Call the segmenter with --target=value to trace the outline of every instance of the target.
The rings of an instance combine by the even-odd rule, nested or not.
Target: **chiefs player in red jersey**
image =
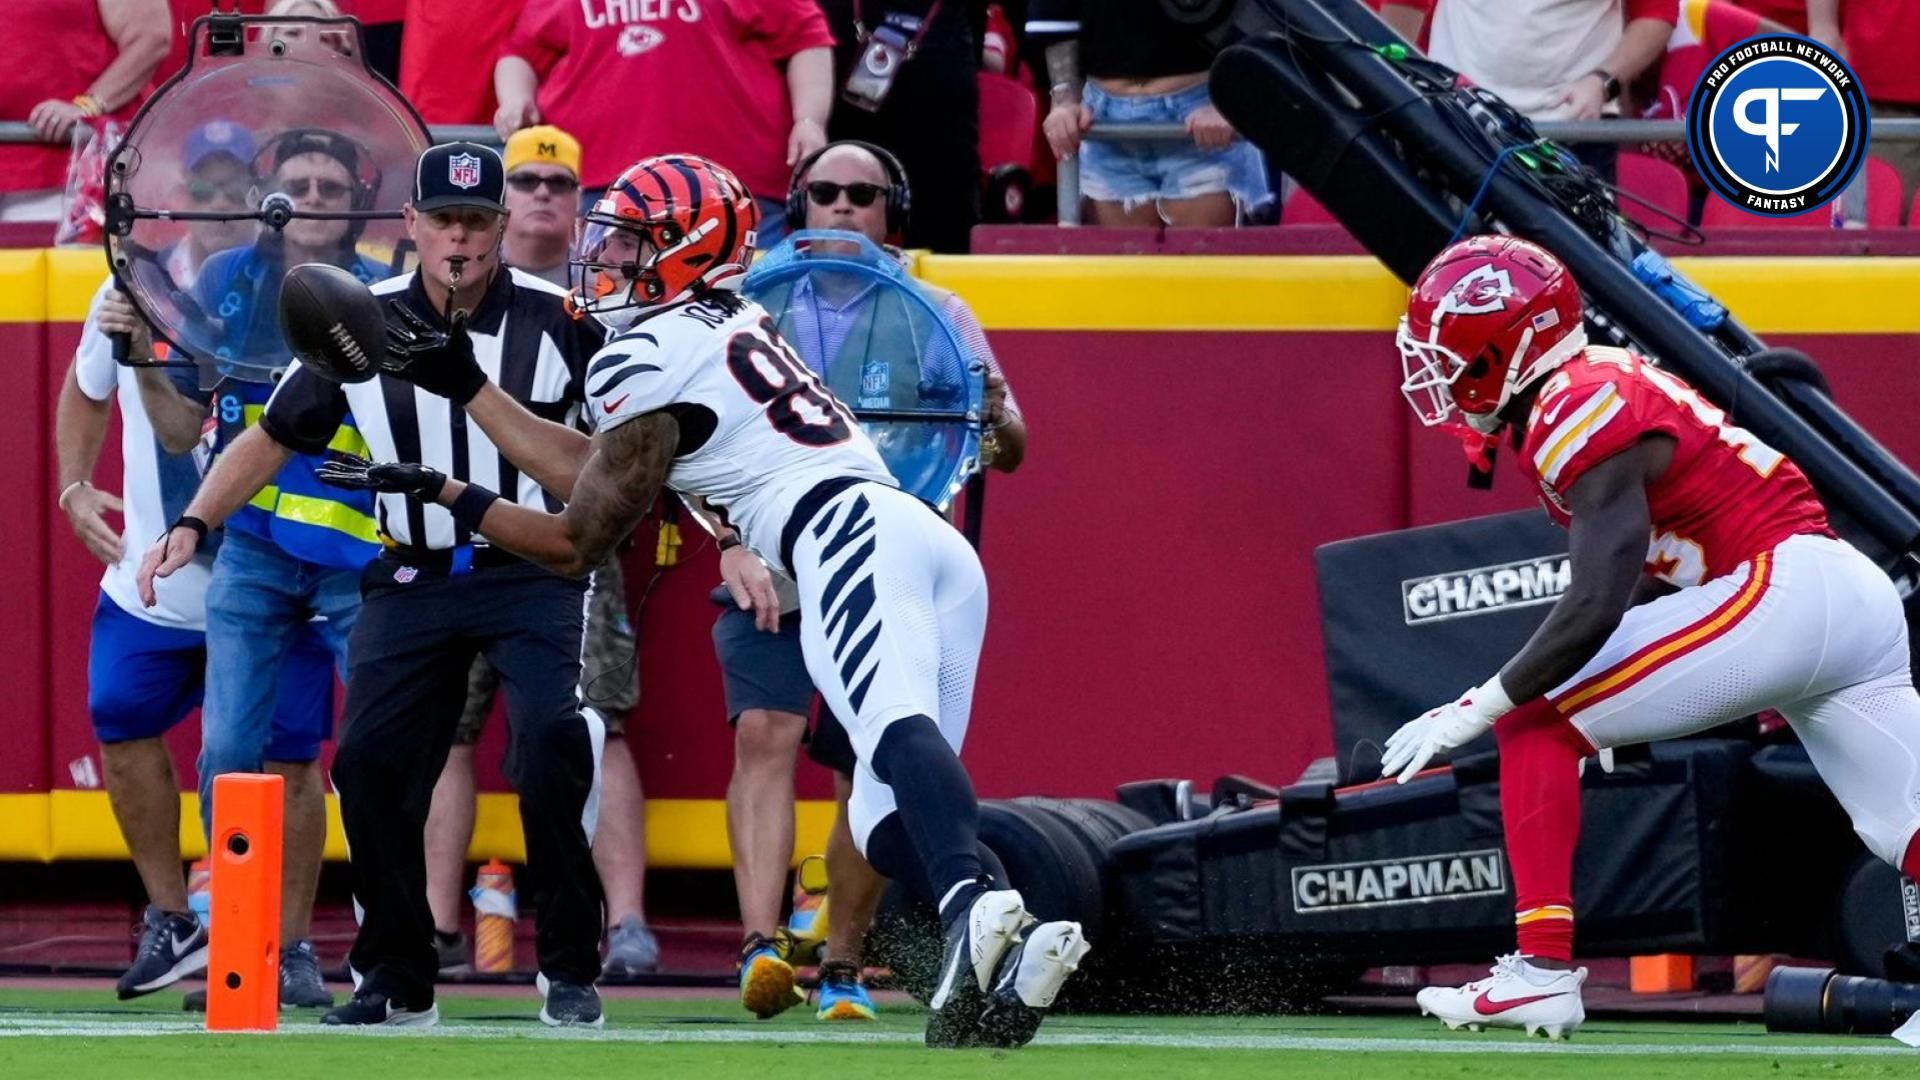
[[[1517,237],[1481,236],[1448,247],[1421,273],[1398,334],[1408,398],[1428,426],[1462,423],[1485,437],[1522,424],[1520,466],[1555,520],[1570,529],[1571,585],[1524,648],[1483,685],[1403,726],[1388,741],[1382,769],[1404,783],[1432,760],[1493,728],[1501,751],[1501,802],[1515,884],[1518,953],[1498,960],[1489,977],[1461,987],[1424,989],[1417,1002],[1451,1027],[1509,1026],[1564,1038],[1584,1020],[1580,991],[1586,972],[1570,964],[1575,910],[1569,886],[1580,818],[1580,759],[1619,746],[1684,735],[1772,707],[1785,715],[1869,850],[1914,877],[1920,872],[1920,698],[1913,687],[1902,604],[1891,581],[1874,563],[1833,533],[1814,489],[1793,462],[1726,418],[1681,379],[1624,350],[1586,344],[1579,287],[1555,256]]]

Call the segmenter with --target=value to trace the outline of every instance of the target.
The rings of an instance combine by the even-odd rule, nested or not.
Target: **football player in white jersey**
[[[958,753],[967,725],[987,605],[984,575],[973,549],[932,507],[902,492],[852,416],[780,339],[767,312],[738,295],[758,217],[751,195],[727,169],[695,156],[671,155],[643,160],[626,170],[589,212],[575,261],[578,306],[624,329],[591,361],[586,390],[597,433],[591,440],[533,416],[491,385],[468,405],[468,412],[515,464],[567,501],[558,515],[522,507],[418,465],[345,461],[328,471],[333,482],[409,493],[439,502],[488,540],[562,572],[585,576],[650,512],[662,483],[686,498],[702,498],[765,562],[788,570],[802,594],[804,652],[812,680],[845,723],[859,758],[849,810],[854,834],[868,860],[889,877],[925,874],[946,926],[946,956],[932,999],[926,1040],[933,1046],[1024,1045],[1088,948],[1077,923],[1034,924],[1018,893],[984,875],[977,852],[978,803]],[[471,364],[462,332],[442,341],[403,327],[395,334],[394,365]]]

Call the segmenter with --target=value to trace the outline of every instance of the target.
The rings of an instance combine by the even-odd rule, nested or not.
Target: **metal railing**
[[[1684,142],[1685,126],[1677,120],[1619,119],[1605,120],[1536,122],[1534,126],[1541,136],[1563,144],[1607,142],[1611,143]],[[1182,142],[1192,138],[1182,124],[1123,124],[1098,123],[1083,133],[1082,139],[1107,141]],[[1079,179],[1079,160],[1077,155],[1058,161],[1057,184],[1058,221],[1063,225],[1080,225],[1082,200]],[[1873,143],[1920,143],[1920,118],[1887,118],[1874,121],[1869,139]]]
[[[1678,120],[1619,119],[1580,121],[1548,121],[1534,124],[1541,136],[1563,143],[1614,143],[1679,142],[1685,139],[1684,125]],[[1100,123],[1083,133],[1083,140],[1180,142],[1191,138],[1182,124],[1124,124]],[[1082,221],[1078,155],[1058,161],[1057,198],[1059,222],[1063,225],[1078,225]],[[1920,143],[1920,118],[1883,118],[1873,122],[1870,139],[1874,143]],[[491,125],[442,125],[429,129],[434,141],[466,140],[494,146],[502,144]],[[0,144],[42,142],[25,122],[0,121]]]
[[[435,142],[460,140],[473,141],[497,147],[503,144],[492,125],[444,125],[430,128],[430,135]],[[0,121],[0,144],[43,143],[39,137],[27,123],[20,121]]]

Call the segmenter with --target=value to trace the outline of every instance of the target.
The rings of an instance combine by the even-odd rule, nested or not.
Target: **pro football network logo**
[[[1750,213],[1784,217],[1802,214],[1828,203],[1845,191],[1865,160],[1869,131],[1869,114],[1863,88],[1850,67],[1819,42],[1798,35],[1780,34],[1748,38],[1719,55],[1697,83],[1687,112],[1687,136],[1693,162],[1703,178],[1723,199]]]

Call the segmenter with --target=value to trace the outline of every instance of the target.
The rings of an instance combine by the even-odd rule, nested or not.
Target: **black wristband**
[[[481,531],[481,522],[490,507],[499,499],[499,495],[485,488],[469,483],[452,503],[449,509],[455,521],[470,531],[477,533]]]
[[[423,503],[436,503],[448,479],[447,475],[437,470],[429,470],[432,474],[427,485],[420,490],[417,496]]]
[[[734,533],[722,538],[718,542],[718,551],[723,553],[735,547],[742,546],[743,542],[738,534]]]
[[[183,514],[168,527],[168,534],[179,528],[188,528],[196,533],[199,541],[204,541],[208,535],[209,527],[204,521],[197,517]]]

